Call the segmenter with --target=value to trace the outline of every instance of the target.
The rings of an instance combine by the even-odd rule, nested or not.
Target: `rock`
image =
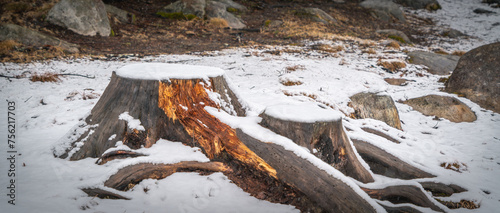
[[[449,55],[443,55],[429,52],[421,51],[415,51],[413,52],[409,52],[408,55],[410,57],[409,62],[414,64],[423,65],[427,66],[429,68],[429,72],[436,75],[446,75],[450,74],[450,72],[454,70],[461,56]]]
[[[394,0],[394,2],[403,6],[412,8],[413,9],[425,9],[433,11],[436,10],[441,9],[441,7],[437,0]]]
[[[349,98],[351,99],[350,105],[355,111],[354,115],[358,118],[370,118],[383,121],[390,126],[398,129],[402,129],[400,120],[398,112],[393,100],[389,95],[381,95],[373,93],[358,93]]]
[[[461,122],[474,122],[477,118],[474,112],[467,106],[463,103],[457,99],[453,97],[442,96],[436,95],[430,95],[407,100],[402,103],[409,105],[414,109],[420,112],[425,115],[430,116],[436,116],[440,118],[444,118],[456,123]]]
[[[206,16],[209,18],[220,18],[225,19],[228,23],[229,27],[230,27],[234,29],[238,29],[245,28],[246,26],[242,21],[242,20],[227,11],[227,8],[225,4],[219,2],[213,1],[209,1],[208,3],[207,1],[206,12]]]
[[[49,11],[46,20],[53,24],[64,27],[82,35],[90,36],[94,36],[98,34],[102,36],[109,36],[111,32],[110,24],[107,15],[104,3],[100,0],[61,0]]]
[[[391,85],[402,86],[406,86],[408,81],[409,80],[397,78],[384,78],[384,79],[387,83]]]
[[[458,64],[446,84],[445,90],[448,92],[463,94],[467,98],[475,102],[484,108],[500,113],[500,48],[500,42],[499,42],[479,47],[468,52],[460,58]]]
[[[309,18],[314,21],[316,22],[320,22],[326,24],[336,23],[338,21],[331,16],[322,10],[317,8],[303,8],[298,10],[294,13],[298,16]]]
[[[453,29],[447,29],[442,32],[442,35],[448,37],[452,38],[456,38],[460,37],[467,36],[467,35],[457,30]]]
[[[369,9],[371,10],[373,15],[378,18],[384,21],[389,22],[394,18],[398,20],[400,22],[406,22],[405,16],[404,15],[402,11],[397,4],[389,0],[366,0],[361,3],[360,6],[364,8]]]
[[[181,13],[187,15],[193,15],[197,17],[203,18],[205,15],[205,9],[207,2],[204,0],[179,0],[167,6],[156,13],[165,17],[169,14]]]
[[[407,35],[403,32],[398,30],[392,29],[386,29],[382,30],[378,30],[375,32],[384,35],[388,36],[387,37],[398,41],[402,43],[411,43],[411,41]]]
[[[482,1],[483,3],[492,4],[496,3],[500,4],[500,0],[484,0]]]
[[[235,10],[239,12],[246,12],[249,10],[244,6],[231,0],[214,0],[212,1],[219,2],[225,5],[228,11],[231,12],[233,10]]]
[[[477,14],[493,14],[497,12],[495,12],[479,8],[476,9],[474,9],[473,12]]]
[[[4,24],[0,26],[0,41],[7,40],[14,40],[18,42],[22,43],[26,45],[41,46],[48,45],[61,47],[63,49],[71,53],[78,53],[79,46],[42,33],[26,28],[22,27],[18,25],[10,24]]]
[[[107,5],[105,5],[107,13],[115,17],[120,21],[126,23],[134,23],[136,18],[135,15],[124,10],[118,8],[112,5],[105,4]]]

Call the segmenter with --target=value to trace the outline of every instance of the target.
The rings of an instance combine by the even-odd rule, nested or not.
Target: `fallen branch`
[[[191,171],[219,172],[223,172],[228,169],[223,163],[217,162],[205,162],[187,161],[174,164],[162,164],[142,163],[134,165],[127,166],[121,169],[115,174],[110,177],[104,184],[107,188],[108,187],[123,191],[126,191],[132,188],[138,183],[145,179],[162,179],[167,177],[171,175],[176,172]]]

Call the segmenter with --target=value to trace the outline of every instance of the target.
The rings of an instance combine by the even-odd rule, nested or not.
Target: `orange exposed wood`
[[[207,90],[212,90],[211,87],[201,80],[171,80],[168,83],[160,82],[159,87],[159,98],[158,105],[170,119],[177,120],[181,123],[190,135],[195,138],[210,159],[216,159],[224,151],[238,160],[264,172],[276,178],[276,171],[257,155],[246,147],[236,136],[236,131],[207,112],[204,107],[208,106],[216,108],[219,108],[215,102],[210,99]]]

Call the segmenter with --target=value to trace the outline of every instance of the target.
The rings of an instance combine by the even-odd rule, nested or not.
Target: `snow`
[[[224,70],[218,68],[205,66],[183,65],[178,64],[158,63],[138,63],[125,66],[117,70],[116,73],[118,76],[126,78],[148,80],[158,80],[181,79],[189,79],[198,78],[207,79],[210,77],[215,77],[224,75]]]
[[[71,161],[53,157],[64,153],[74,140],[96,127],[87,123],[86,118],[109,82],[113,72],[122,77],[155,80],[206,78],[224,75],[230,87],[248,111],[246,117],[238,117],[206,107],[208,111],[232,127],[240,128],[246,133],[260,140],[275,143],[293,152],[346,183],[381,211],[379,204],[392,205],[385,201],[369,199],[359,186],[377,188],[398,184],[419,186],[418,182],[428,181],[459,185],[469,191],[438,199],[449,201],[471,200],[481,205],[475,210],[455,209],[448,212],[497,212],[500,207],[500,115],[484,108],[465,98],[442,92],[443,83],[437,81],[442,77],[427,73],[422,66],[408,64],[400,73],[388,74],[377,65],[377,59],[405,61],[407,51],[421,50],[428,51],[428,46],[403,46],[401,51],[388,50],[382,45],[388,41],[376,41],[372,47],[377,53],[373,55],[363,53],[357,39],[342,40],[305,42],[304,47],[256,46],[212,52],[208,54],[171,55],[103,61],[89,58],[20,64],[6,63],[0,64],[0,73],[7,75],[38,72],[73,73],[95,76],[93,80],[69,75],[56,83],[31,82],[27,79],[0,79],[0,99],[15,101],[16,139],[16,206],[8,204],[7,187],[11,178],[6,176],[10,165],[6,159],[7,144],[1,144],[0,181],[0,207],[3,212],[242,212],[299,212],[295,207],[261,201],[244,192],[219,172],[204,177],[195,173],[177,173],[161,180],[144,180],[127,193],[103,187],[104,180],[125,166],[140,163],[174,163],[184,161],[208,162],[208,158],[197,148],[188,147],[179,142],[160,140],[152,147],[133,150],[146,156],[114,160],[102,165],[96,165],[96,158]],[[297,146],[293,142],[258,125],[261,120],[258,115],[265,111],[283,119],[306,122],[322,121],[342,118],[348,137],[365,141],[384,150],[411,165],[435,175],[435,178],[403,180],[374,175],[375,183],[364,184],[346,176],[314,157],[309,151]],[[444,119],[437,120],[413,110],[410,106],[396,102],[403,130],[395,129],[380,121],[369,119],[353,119],[346,117],[354,110],[348,106],[349,97],[360,92],[382,92],[389,95],[396,101],[432,94],[455,97],[471,108],[478,115],[475,122],[454,123]],[[438,42],[432,45],[450,50],[466,50],[498,40],[500,36],[500,26],[493,24],[500,21],[498,9],[491,8],[477,0],[438,0],[444,8],[436,12],[417,11],[417,14],[439,19],[440,28],[451,27],[477,37],[467,40]],[[80,191],[85,187],[99,187],[129,197],[130,201],[93,198]],[[311,51],[309,47],[319,42],[343,46],[344,50],[334,55]],[[7,138],[7,101],[0,104],[0,138]],[[396,144],[376,135],[362,131],[365,127],[379,130],[401,142]],[[386,83],[382,78],[400,78],[411,80],[406,86],[393,86]],[[123,117],[132,128],[140,128],[139,120],[124,112]],[[464,165],[459,172],[445,169],[439,165],[454,162]],[[97,97],[93,99],[72,98],[76,92],[82,94],[90,89]],[[491,15],[479,15],[470,12],[476,8],[482,8],[498,12]],[[265,54],[265,50],[284,50],[293,48],[304,53],[282,51],[282,55]],[[119,142],[107,151],[131,149]],[[300,80],[300,85],[284,86],[282,80]],[[224,107],[228,104],[214,93],[211,97]],[[430,213],[431,209],[408,205]],[[302,67],[294,71],[287,70],[292,66]]]
[[[138,119],[136,119],[131,116],[130,116],[128,112],[123,112],[123,113],[119,115],[119,120],[123,120],[127,122],[127,125],[128,129],[132,130],[145,131],[145,128],[141,125],[141,121]]]
[[[301,104],[287,105],[284,104],[280,105],[275,105],[269,106],[265,109],[264,114],[282,120],[298,122],[310,123],[319,122],[338,121],[342,118],[343,114],[339,112],[322,108],[316,104],[306,103]]]

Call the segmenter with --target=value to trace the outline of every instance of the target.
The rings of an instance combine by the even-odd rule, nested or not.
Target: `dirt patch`
[[[133,13],[136,17],[133,23],[122,22],[115,18],[109,17],[114,35],[109,37],[93,36],[83,36],[57,26],[52,25],[44,20],[51,7],[55,4],[56,0],[21,0],[14,4],[7,0],[0,0],[1,22],[18,24],[62,39],[80,45],[82,55],[105,55],[128,54],[148,55],[167,54],[178,54],[218,50],[227,48],[258,44],[277,45],[296,44],[303,40],[331,39],[335,35],[358,37],[368,39],[376,39],[381,37],[374,32],[378,29],[397,29],[409,34],[420,34],[413,25],[418,24],[433,24],[426,20],[414,21],[409,24],[393,23],[387,23],[377,20],[366,10],[360,7],[358,0],[349,0],[342,4],[338,4],[331,1],[323,0],[310,1],[306,0],[279,0],[275,1],[267,0],[234,0],[248,8],[248,12],[242,13],[234,12],[241,17],[248,27],[240,30],[233,30],[226,27],[224,23],[219,20],[205,20],[197,18],[190,20],[184,19],[167,19],[154,14],[161,8],[175,1],[173,0],[104,0],[104,2]],[[295,15],[294,10],[308,7],[321,8],[338,21],[329,25],[313,22],[308,19]],[[62,52],[48,56],[33,57],[33,59],[46,59],[68,54]],[[3,61],[14,60],[15,56],[7,54],[2,54]],[[15,62],[24,62],[20,58]]]

